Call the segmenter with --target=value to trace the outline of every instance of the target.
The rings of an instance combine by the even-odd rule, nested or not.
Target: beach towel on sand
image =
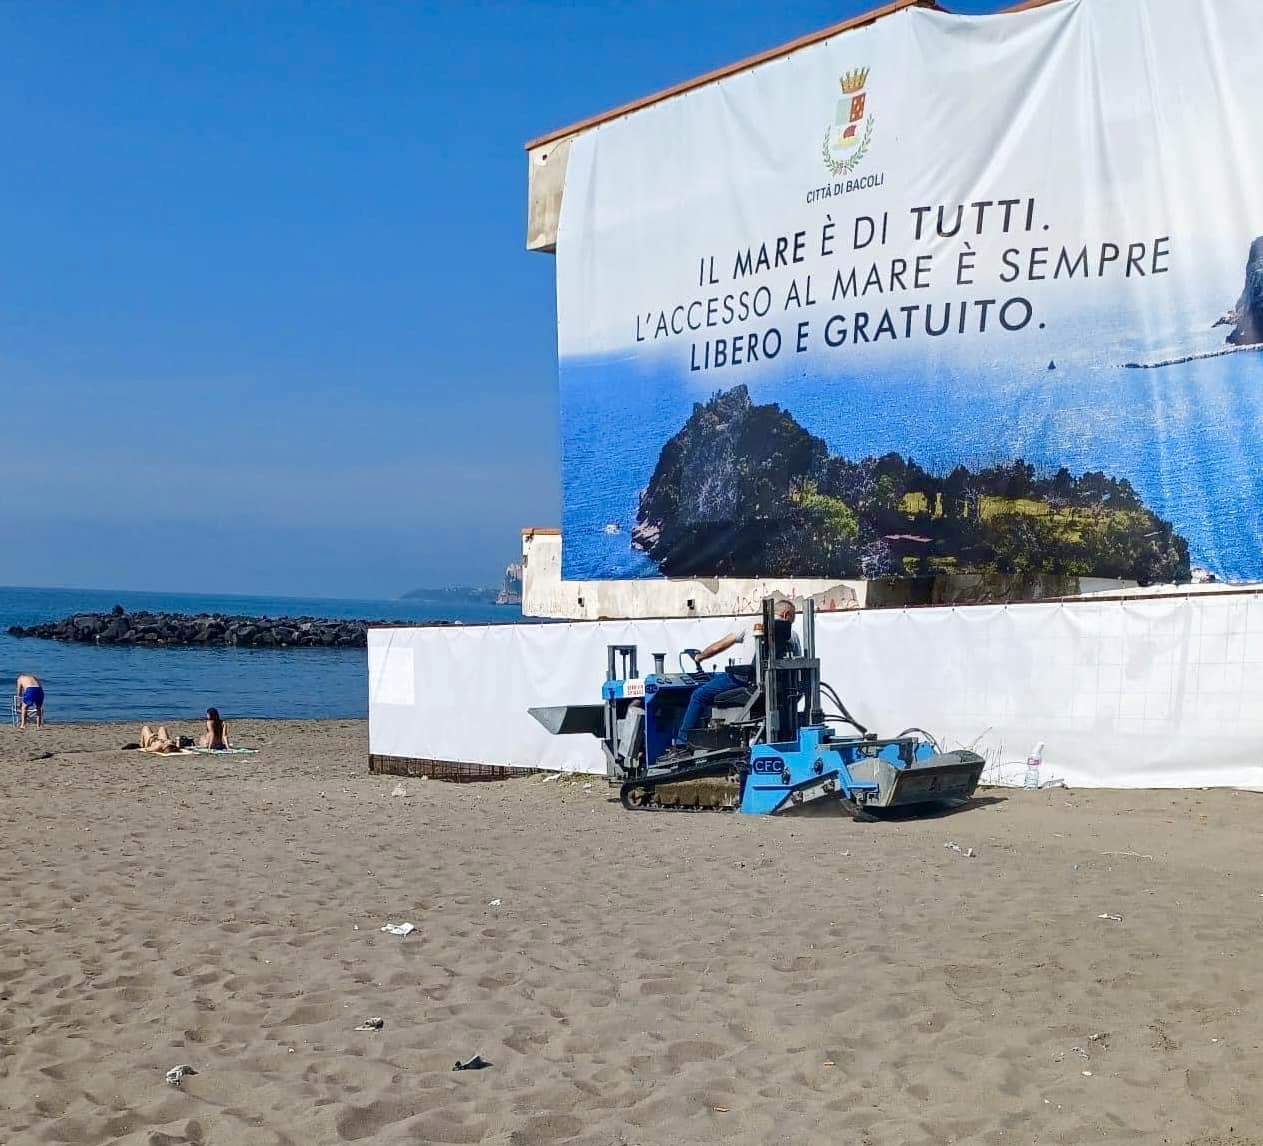
[[[241,747],[233,747],[218,749],[214,749],[200,746],[196,746],[189,750],[197,754],[203,754],[215,756],[226,755],[242,755],[255,754],[257,750]]]

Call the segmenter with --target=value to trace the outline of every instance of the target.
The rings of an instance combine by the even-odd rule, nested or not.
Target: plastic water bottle
[[[1035,746],[1026,761],[1026,768],[1023,788],[1028,791],[1034,791],[1040,788],[1039,770],[1041,765],[1044,742],[1040,741]]]

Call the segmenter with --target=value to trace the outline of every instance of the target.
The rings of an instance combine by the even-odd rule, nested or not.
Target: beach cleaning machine
[[[943,752],[930,734],[912,727],[891,738],[881,738],[858,723],[821,675],[815,652],[814,607],[808,600],[803,615],[803,656],[789,656],[790,623],[775,618],[775,600],[767,597],[762,604],[762,625],[756,628],[756,655],[750,668],[727,670],[748,677],[748,683],[717,696],[708,720],[690,732],[685,748],[671,748],[692,692],[713,677],[695,659],[696,671],[681,671],[665,672],[665,654],[654,654],[654,673],[640,677],[636,646],[610,645],[601,703],[530,709],[531,714],[553,734],[595,734],[603,743],[610,782],[619,785],[622,803],[628,809],[661,808],[688,810],[735,808],[746,815],[775,814],[817,801],[835,801],[860,819],[880,810],[969,800],[977,787],[985,761],[970,750]],[[836,710],[824,711],[822,698]]]

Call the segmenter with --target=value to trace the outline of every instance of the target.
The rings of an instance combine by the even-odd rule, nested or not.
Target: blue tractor
[[[754,662],[747,671],[748,684],[717,696],[707,721],[690,733],[684,750],[672,746],[692,692],[713,677],[694,660],[695,670],[665,672],[665,654],[654,654],[654,673],[640,677],[636,646],[610,645],[601,703],[530,709],[533,716],[553,734],[590,734],[601,738],[610,781],[619,785],[622,804],[629,809],[664,808],[687,810],[734,808],[749,815],[775,814],[821,800],[840,802],[849,813],[863,819],[882,809],[966,801],[974,794],[985,762],[970,750],[943,752],[929,734],[912,727],[891,738],[881,738],[858,723],[821,675],[815,652],[814,610],[809,600],[803,614],[804,656],[789,656],[787,622],[776,621],[774,598],[764,600]]]

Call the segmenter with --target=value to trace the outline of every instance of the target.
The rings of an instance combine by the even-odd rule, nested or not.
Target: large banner
[[[563,439],[564,576],[574,578],[773,575],[875,577],[951,572],[1058,573],[1179,582],[1200,566],[1228,579],[1263,579],[1263,1],[1259,0],[1067,0],[1023,13],[971,19],[913,8],[582,133],[571,147],[556,251]]]

